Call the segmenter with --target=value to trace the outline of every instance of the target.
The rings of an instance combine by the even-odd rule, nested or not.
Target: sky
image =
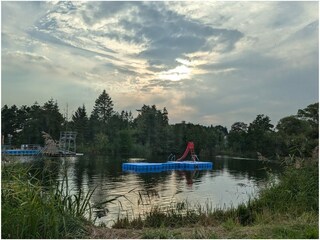
[[[319,2],[226,2],[210,1],[192,2],[188,1],[124,2],[65,2],[49,1],[27,2],[1,1],[1,105],[31,105],[37,102],[41,105],[52,98],[58,102],[62,114],[68,109],[69,118],[76,109],[84,104],[89,115],[98,96],[105,90],[113,101],[115,110],[119,112],[123,110],[132,111],[135,117],[143,105],[156,105],[158,109],[167,108],[171,125],[183,121],[209,126],[221,125],[229,128],[235,122],[244,122],[248,124],[254,120],[258,114],[268,115],[275,126],[282,117],[296,114],[298,110],[319,101]]]

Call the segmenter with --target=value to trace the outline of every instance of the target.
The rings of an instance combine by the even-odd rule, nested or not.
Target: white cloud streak
[[[65,101],[63,86],[88,92],[88,110],[102,89],[106,89],[120,107],[132,110],[140,108],[142,104],[155,104],[161,107],[167,106],[173,122],[185,120],[207,124],[219,124],[229,126],[236,121],[252,121],[255,115],[264,111],[277,121],[280,117],[295,113],[298,108],[302,108],[318,99],[318,83],[319,71],[318,66],[319,42],[318,5],[314,2],[203,2],[112,2],[54,2],[2,2],[2,73],[3,91],[7,92],[14,87],[18,89],[24,85],[13,86],[23,79],[32,86],[41,82],[41,78],[55,79],[60,93],[51,93],[61,97],[61,101]],[[37,90],[29,100],[30,104],[36,101]],[[72,101],[75,108],[82,104],[73,97]],[[24,103],[28,100],[17,97],[13,100]],[[9,104],[7,94],[3,99],[3,103]],[[285,109],[275,107],[274,101]]]

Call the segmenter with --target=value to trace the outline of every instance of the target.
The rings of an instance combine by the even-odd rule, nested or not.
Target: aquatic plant
[[[65,181],[48,186],[42,186],[41,181],[30,173],[30,167],[20,164],[9,164],[2,167],[2,187],[1,191],[2,211],[1,209],[2,217],[1,225],[2,227],[2,238],[79,238],[87,235],[86,225],[88,222],[84,216],[91,213],[90,199],[94,190],[86,192],[80,191],[76,194],[70,194],[70,192],[64,190],[63,182]]]
[[[180,231],[169,232],[162,229],[176,229],[188,227],[194,229],[200,226],[216,226],[225,229],[227,238],[318,238],[319,234],[318,227],[319,194],[318,189],[319,176],[318,169],[318,162],[305,159],[301,161],[293,158],[293,163],[286,166],[284,173],[280,176],[278,180],[272,182],[262,189],[256,198],[250,200],[246,203],[241,204],[237,207],[231,207],[226,209],[220,208],[213,208],[209,203],[204,206],[194,205],[185,201],[178,203],[173,203],[165,209],[158,206],[152,206],[151,211],[132,219],[126,218],[118,219],[113,227],[116,228],[125,228],[146,229],[143,233],[143,238],[165,238],[170,236],[172,238],[179,238],[216,237],[215,233],[211,231],[206,232],[201,230],[188,235]],[[295,164],[298,160],[300,164]],[[250,228],[251,232],[246,231]]]

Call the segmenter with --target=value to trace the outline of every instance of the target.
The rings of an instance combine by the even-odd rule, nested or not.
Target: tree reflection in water
[[[110,222],[122,214],[139,214],[139,211],[149,211],[148,205],[143,207],[139,201],[139,191],[141,196],[145,193],[149,193],[150,199],[149,205],[170,205],[170,203],[182,201],[188,198],[188,201],[204,204],[209,201],[214,206],[218,205],[225,206],[236,205],[243,201],[248,200],[250,194],[262,185],[267,180],[270,173],[277,175],[282,171],[280,165],[270,162],[264,163],[257,160],[247,159],[234,159],[226,157],[215,158],[211,160],[214,169],[210,170],[182,171],[173,170],[156,173],[130,173],[122,171],[122,164],[127,159],[120,159],[103,156],[83,156],[72,160],[65,160],[63,165],[61,161],[47,162],[40,162],[35,165],[35,169],[44,169],[41,177],[59,179],[63,178],[62,169],[65,169],[69,180],[69,187],[72,191],[77,192],[81,189],[86,192],[97,187],[92,197],[92,205],[111,199],[119,195],[125,195],[127,198],[119,198],[116,202],[109,203],[105,206],[109,211],[106,215],[101,217],[100,222]],[[150,194],[156,191],[158,195]],[[246,193],[239,197],[242,192]],[[204,161],[211,161],[207,159]]]

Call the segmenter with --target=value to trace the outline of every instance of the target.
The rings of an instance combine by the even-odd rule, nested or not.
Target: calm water
[[[217,207],[226,208],[232,206],[236,206],[240,203],[246,201],[257,194],[260,187],[264,185],[267,181],[268,171],[277,176],[281,170],[279,165],[275,163],[263,163],[257,160],[241,159],[236,159],[225,157],[217,157],[211,160],[207,159],[201,159],[204,161],[213,161],[213,169],[201,171],[169,171],[157,173],[130,173],[122,171],[122,163],[131,160],[125,159],[114,159],[109,157],[85,156],[74,158],[69,158],[60,161],[60,170],[49,171],[58,179],[62,179],[63,174],[62,168],[67,171],[69,188],[76,193],[80,189],[87,191],[96,187],[96,189],[92,197],[92,203],[94,204],[102,202],[120,195],[125,195],[125,197],[121,197],[111,203],[104,205],[104,211],[99,211],[100,218],[96,219],[97,224],[103,223],[110,227],[119,216],[137,216],[141,213],[145,213],[149,211],[152,206],[159,206],[165,208],[172,204],[186,200],[192,205],[199,204],[204,205],[208,204],[213,208]],[[51,168],[52,162],[48,163],[44,162],[42,167],[47,168]]]

